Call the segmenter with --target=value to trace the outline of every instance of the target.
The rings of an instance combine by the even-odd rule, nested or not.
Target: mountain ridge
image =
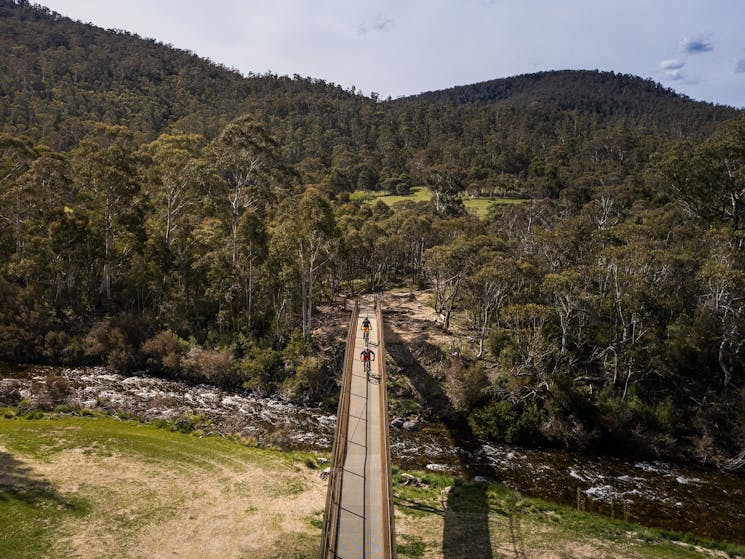
[[[354,87],[347,90],[334,83],[315,78],[269,74],[243,74],[197,54],[122,30],[108,30],[75,20],[24,0],[0,0],[0,45],[9,55],[0,65],[5,79],[0,78],[0,121],[5,132],[44,140],[59,123],[59,113],[82,121],[97,120],[126,125],[150,139],[167,130],[177,128],[214,137],[226,123],[244,113],[263,113],[319,111],[329,102],[354,104],[354,111],[395,111],[401,107],[418,110],[433,104],[451,104],[469,110],[476,108],[530,110],[539,108],[557,113],[576,112],[606,123],[624,122],[663,129],[677,127],[675,135],[712,131],[710,123],[726,120],[740,114],[740,109],[693,100],[646,78],[593,70],[554,70],[495,79],[383,101],[361,95]],[[51,138],[54,147],[69,148],[79,140],[81,129],[65,138]],[[306,97],[303,101],[287,108],[276,97]],[[275,101],[279,108],[266,106]],[[70,126],[82,128],[76,121]]]

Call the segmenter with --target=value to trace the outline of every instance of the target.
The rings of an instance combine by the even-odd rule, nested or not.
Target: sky
[[[385,99],[539,71],[565,69],[599,69],[648,77],[694,99],[745,108],[745,0],[229,0],[34,0],[67,17],[111,29],[122,29],[188,50],[246,74],[267,72],[315,77]]]

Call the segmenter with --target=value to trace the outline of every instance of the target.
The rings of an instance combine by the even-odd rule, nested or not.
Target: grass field
[[[0,419],[0,557],[15,558],[141,558],[187,557],[212,558],[316,558],[319,547],[327,482],[319,480],[319,455],[252,448],[228,439],[192,436],[116,418],[60,417],[52,419]],[[696,543],[686,543],[654,531],[523,498],[496,484],[457,484],[449,477],[430,473],[412,472],[426,487],[402,486],[403,472],[394,471],[398,556],[402,558],[512,557],[591,558],[653,558],[738,557],[745,552],[741,547]]]
[[[416,202],[425,201],[429,201],[431,197],[431,191],[426,187],[414,187],[410,195],[393,195],[378,193],[367,191],[356,191],[350,195],[350,199],[371,203],[380,200],[390,206],[398,202],[406,200]],[[474,212],[481,217],[486,216],[488,208],[490,204],[516,204],[523,203],[525,199],[501,198],[490,199],[484,198],[464,198],[464,204],[467,209]]]

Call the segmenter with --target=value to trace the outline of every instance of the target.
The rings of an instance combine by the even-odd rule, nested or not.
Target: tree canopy
[[[390,287],[429,290],[443,330],[452,330],[454,316],[474,340],[474,352],[443,356],[453,406],[478,436],[493,440],[585,446],[597,443],[667,455],[684,448],[704,462],[745,449],[745,117],[735,109],[694,102],[641,78],[604,72],[546,72],[385,102],[301,76],[247,76],[154,41],[75,22],[24,1],[0,0],[0,249],[0,357],[8,360],[106,364],[119,371],[146,368],[160,373],[265,392],[282,391],[295,397],[320,397],[334,382],[313,344],[317,305]],[[401,194],[420,184],[430,186],[432,202],[366,203],[350,199],[354,190],[385,190]],[[492,204],[483,219],[465,211],[464,196],[520,198],[520,204]]]

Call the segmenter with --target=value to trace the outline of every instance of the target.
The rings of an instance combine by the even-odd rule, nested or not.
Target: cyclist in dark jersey
[[[363,363],[364,370],[369,375],[371,371],[371,362],[375,360],[375,355],[373,351],[367,348],[361,352],[360,356]]]

